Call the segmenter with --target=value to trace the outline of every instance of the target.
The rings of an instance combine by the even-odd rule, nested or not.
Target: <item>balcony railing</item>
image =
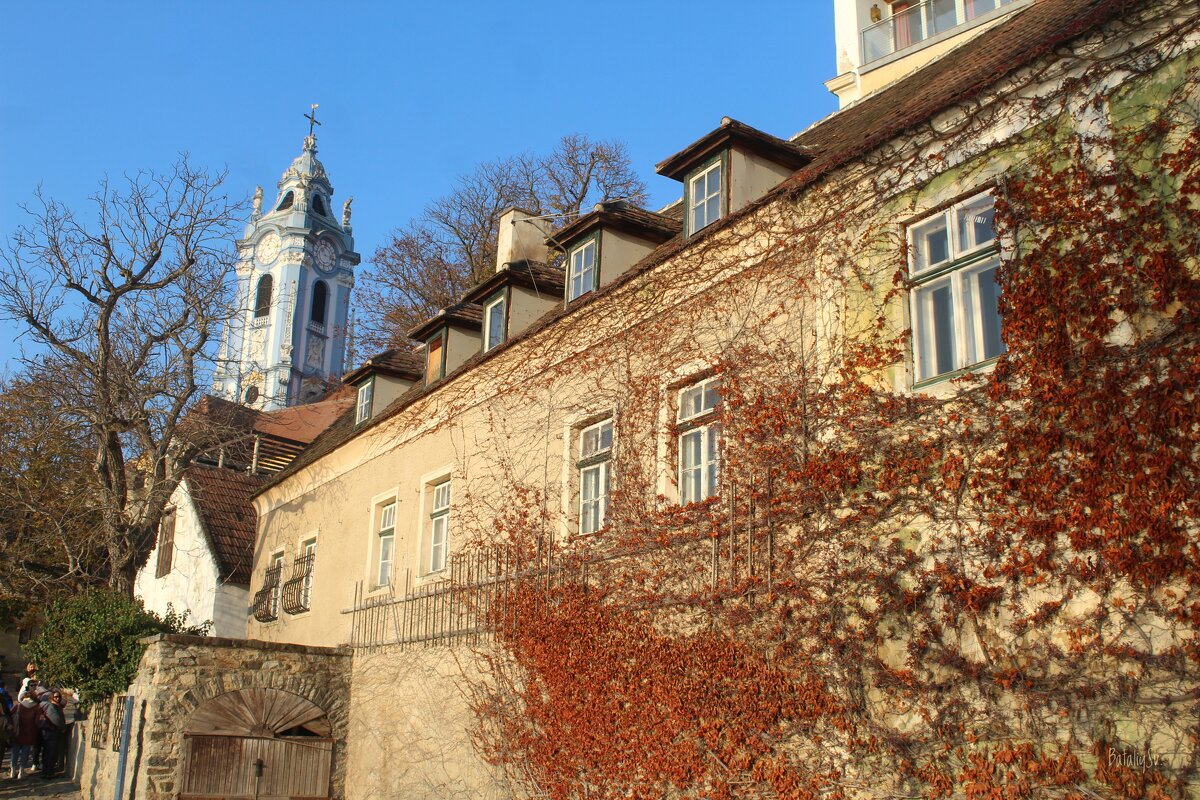
[[[296,558],[293,568],[292,577],[282,586],[282,606],[284,611],[289,614],[298,614],[309,610],[311,601],[312,573],[315,553],[310,553],[304,556]]]
[[[266,569],[263,586],[255,595],[253,605],[253,617],[260,622],[268,622],[277,619],[280,602],[280,584],[282,565]]]
[[[865,65],[916,45],[992,12],[1018,0],[924,0],[862,30],[862,60]]]

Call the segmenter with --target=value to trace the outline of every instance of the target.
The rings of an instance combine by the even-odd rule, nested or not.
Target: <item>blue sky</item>
[[[525,2],[223,2],[14,2],[4,2],[6,73],[0,84],[0,235],[7,239],[25,216],[19,208],[38,188],[81,211],[102,175],[115,178],[143,167],[166,168],[185,150],[196,164],[228,170],[230,191],[248,198],[259,183],[270,197],[282,171],[300,151],[310,103],[320,103],[319,154],[335,187],[335,206],[353,195],[356,246],[366,262],[391,229],[419,214],[425,204],[451,190],[456,176],[485,161],[525,151],[545,152],[565,133],[622,139],[650,188],[652,208],[678,197],[679,184],[654,175],[652,165],[717,126],[725,114],[779,136],[789,136],[836,109],[835,99],[821,83],[834,75],[833,0],[802,0],[785,3]],[[0,369],[16,355],[15,331],[0,332]]]

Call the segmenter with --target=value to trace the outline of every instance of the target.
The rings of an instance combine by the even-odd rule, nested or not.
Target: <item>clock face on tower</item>
[[[326,240],[322,240],[316,245],[315,252],[315,259],[317,267],[324,272],[328,272],[333,269],[336,259],[336,255],[335,250],[332,244]]]
[[[281,249],[281,242],[279,236],[273,232],[268,232],[258,243],[255,251],[257,260],[261,263],[268,264],[274,261]]]

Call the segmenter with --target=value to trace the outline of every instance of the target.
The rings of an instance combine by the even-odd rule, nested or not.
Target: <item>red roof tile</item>
[[[193,502],[199,513],[201,524],[217,564],[221,580],[236,584],[249,585],[256,528],[256,513],[250,499],[262,483],[261,478],[229,469],[194,466],[187,470],[185,477]]]

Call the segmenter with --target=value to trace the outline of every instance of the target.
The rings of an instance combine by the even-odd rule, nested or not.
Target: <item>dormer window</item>
[[[289,209],[293,206],[294,200],[294,192],[288,191],[284,196],[277,207],[275,211],[281,211]]]
[[[722,160],[718,159],[688,181],[688,233],[693,234],[714,222],[722,216],[722,203],[723,165]]]
[[[368,380],[358,387],[357,394],[355,424],[360,424],[367,420],[371,416],[374,388],[374,380]]]
[[[484,305],[483,324],[483,338],[484,352],[489,351],[503,343],[506,337],[507,321],[507,296],[502,293]]]
[[[596,288],[596,242],[594,238],[573,249],[569,255],[568,302],[572,301]]]

